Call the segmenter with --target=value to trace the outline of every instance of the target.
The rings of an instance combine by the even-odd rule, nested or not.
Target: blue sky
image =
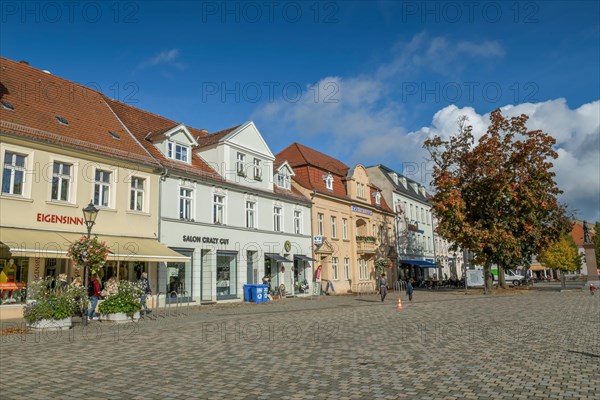
[[[386,1],[201,2],[183,1],[62,2],[4,1],[1,6],[0,55],[16,60],[26,60],[33,66],[98,89],[112,97],[187,124],[215,131],[253,119],[275,153],[295,140],[351,163],[383,163],[400,171],[410,164],[410,171],[420,170],[413,178],[427,183],[426,155],[421,148],[422,140],[430,134],[450,135],[458,115],[468,115],[477,130],[484,131],[488,113],[501,106],[509,113],[525,112],[532,115],[532,128],[542,128],[559,138],[558,148],[565,152],[556,167],[558,182],[565,192],[563,198],[581,218],[600,219],[599,133],[600,105],[600,7],[597,1],[448,2]]]

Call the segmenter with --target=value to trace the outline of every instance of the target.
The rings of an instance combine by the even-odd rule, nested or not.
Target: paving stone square
[[[568,292],[519,291],[506,295],[486,296],[453,292],[416,291],[412,303],[401,293],[403,310],[396,310],[398,293],[390,293],[383,304],[376,296],[326,296],[318,298],[289,298],[265,304],[231,304],[172,309],[136,323],[118,325],[94,321],[85,329],[77,322],[72,330],[0,336],[1,399],[58,399],[337,399],[596,399],[600,380],[600,296],[591,296],[580,289]],[[1,329],[23,327],[21,321],[3,321]]]

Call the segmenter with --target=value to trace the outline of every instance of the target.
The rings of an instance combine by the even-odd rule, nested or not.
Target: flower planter
[[[104,321],[108,321],[120,323],[125,322],[134,321],[138,321],[140,317],[140,312],[138,311],[134,313],[133,318],[128,316],[126,313],[121,312],[117,313],[103,314],[100,315],[100,319]]]
[[[72,318],[68,317],[60,320],[48,319],[43,319],[29,324],[29,327],[35,330],[56,330],[67,329],[71,328],[72,324]]]

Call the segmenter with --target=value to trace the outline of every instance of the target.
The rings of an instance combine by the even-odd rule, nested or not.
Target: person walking
[[[88,294],[91,305],[87,312],[88,320],[92,319],[94,320],[98,320],[98,317],[95,311],[98,302],[101,296],[100,295],[101,288],[97,273],[94,273],[88,287]]]
[[[321,295],[322,293],[321,279],[322,265],[319,265],[315,271],[314,275],[315,287],[315,294]]]
[[[137,282],[141,285],[142,293],[140,299],[140,304],[143,309],[145,314],[148,314],[152,311],[148,309],[147,304],[147,297],[151,295],[151,291],[149,282],[147,276],[147,272],[142,272],[140,278]]]
[[[387,294],[387,280],[385,272],[383,272],[379,280],[379,290],[381,298],[381,302],[383,302],[384,301]]]
[[[413,291],[414,289],[410,280],[411,279],[407,279],[406,292],[408,296],[410,302],[411,300],[412,302],[413,295]]]

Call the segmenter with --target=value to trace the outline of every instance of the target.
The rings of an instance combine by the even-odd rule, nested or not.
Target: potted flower
[[[96,273],[99,269],[103,267],[107,259],[109,252],[109,248],[105,242],[101,242],[97,236],[89,238],[84,236],[70,245],[67,252],[67,256],[71,259],[76,266],[89,266],[92,274]]]
[[[375,261],[375,267],[378,275],[380,275],[383,271],[384,273],[385,268],[389,268],[391,266],[390,264],[390,260],[388,259],[381,258]]]
[[[85,298],[85,289],[80,286],[72,285],[52,287],[52,278],[47,278],[43,279],[39,279],[31,283],[28,288],[28,297],[34,300],[25,306],[24,311],[24,318],[32,329],[57,329],[70,328],[72,325],[72,317],[76,315],[81,309],[81,300]]]
[[[109,321],[122,322],[129,320],[129,319],[138,320],[140,316],[140,297],[142,294],[142,288],[138,283],[126,281],[114,281],[109,285],[110,279],[106,286],[110,286],[106,289],[108,294],[98,307],[101,314],[101,319]],[[113,289],[116,284],[116,291]]]

